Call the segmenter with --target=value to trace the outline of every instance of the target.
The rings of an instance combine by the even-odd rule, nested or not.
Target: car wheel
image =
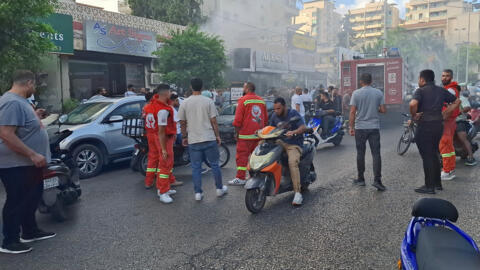
[[[73,152],[74,161],[75,161],[79,169],[79,176],[81,179],[90,178],[95,176],[99,174],[102,170],[104,162],[103,154],[101,150],[97,146],[89,144],[84,144],[75,148]]]

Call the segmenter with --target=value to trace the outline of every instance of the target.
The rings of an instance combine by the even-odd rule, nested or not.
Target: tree
[[[204,0],[127,0],[133,12],[133,15],[180,25],[198,24],[204,21],[201,11],[201,6]]]
[[[458,82],[465,82],[466,58],[466,51],[467,45],[463,45],[458,48],[458,51],[453,52],[454,58],[452,62],[451,68],[454,72],[458,74],[454,75],[454,78],[457,78],[458,75]],[[473,44],[469,45],[469,71],[468,82],[471,83],[478,81],[478,73],[472,72],[472,67],[480,63],[480,46]]]
[[[53,43],[48,39],[41,38],[39,32],[46,32],[53,33],[53,29],[48,25],[35,20],[39,18],[45,18],[54,12],[54,6],[57,0],[38,0],[20,1],[9,0],[0,2],[0,91],[5,90],[9,87],[12,72],[17,69],[21,68],[35,70],[38,68],[41,62],[41,58],[54,48]]]
[[[195,77],[201,78],[204,82],[206,88],[217,87],[224,86],[223,73],[226,67],[226,58],[224,45],[222,40],[217,36],[207,34],[198,30],[198,26],[191,26],[182,32],[179,30],[172,32],[170,38],[160,38],[164,43],[163,47],[153,54],[158,55],[158,72],[164,75],[162,77],[165,82],[173,84],[184,89],[188,89],[191,79]]]

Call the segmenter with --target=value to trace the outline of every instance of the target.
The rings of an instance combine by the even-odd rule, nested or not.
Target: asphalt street
[[[194,201],[190,167],[176,168],[176,175],[185,185],[179,188],[173,204],[165,205],[160,202],[153,190],[146,191],[143,186],[143,177],[122,164],[109,169],[98,177],[82,181],[83,194],[81,200],[70,208],[74,214],[65,223],[55,223],[49,216],[38,214],[40,228],[57,232],[57,237],[33,244],[34,249],[31,253],[22,255],[0,255],[0,269],[40,269],[44,270],[73,269],[395,269],[399,258],[401,241],[410,218],[411,206],[421,196],[412,190],[423,183],[423,171],[419,154],[415,145],[402,157],[397,155],[395,150],[401,131],[401,118],[391,115],[383,119],[382,142],[383,176],[387,191],[379,192],[370,185],[372,181],[371,159],[367,150],[367,187],[355,187],[351,182],[356,175],[354,140],[348,135],[339,147],[327,146],[317,151],[315,161],[318,179],[305,195],[304,206],[296,208],[291,206],[292,192],[269,198],[263,212],[254,216],[247,211],[244,201],[245,190],[240,187],[230,187],[228,195],[223,198],[216,198],[211,172],[204,176],[205,199],[201,202]],[[470,168],[457,161],[457,179],[443,184],[445,190],[432,196],[449,200],[458,207],[460,215],[458,225],[480,242],[480,171],[478,167]],[[235,174],[235,162],[234,157],[223,171],[224,181],[232,179]],[[3,186],[0,190],[0,201],[5,201]]]

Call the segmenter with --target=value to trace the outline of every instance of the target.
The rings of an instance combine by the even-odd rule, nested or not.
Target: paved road
[[[326,147],[316,152],[316,166],[319,179],[305,196],[305,205],[297,209],[291,206],[292,194],[284,194],[269,199],[263,212],[257,215],[250,214],[244,206],[244,189],[232,186],[226,198],[215,198],[212,175],[208,173],[204,182],[205,200],[200,203],[194,201],[189,168],[178,169],[176,173],[187,184],[179,188],[173,205],[164,205],[159,202],[154,191],[145,191],[142,177],[124,167],[113,168],[96,178],[82,181],[84,194],[81,201],[72,207],[76,212],[69,221],[59,224],[52,222],[48,216],[40,215],[38,219],[42,228],[57,232],[57,238],[34,244],[34,251],[30,254],[15,256],[0,255],[0,269],[236,269],[394,269],[399,256],[399,246],[409,219],[411,205],[421,196],[413,192],[413,188],[422,183],[423,174],[418,153],[415,146],[402,158],[394,152],[400,130],[396,124],[386,124],[387,129],[382,132],[382,152],[384,163],[384,182],[388,189],[385,193],[378,192],[372,187],[353,187],[351,182],[356,170],[353,138],[347,137],[340,147]],[[480,170],[476,168],[466,168],[462,163],[457,170],[458,179],[444,184],[446,190],[434,196],[450,200],[458,207],[460,214],[459,224],[480,242],[480,211],[478,207],[480,200]],[[234,176],[233,162],[223,172],[226,180]],[[368,171],[367,178],[371,184],[371,159],[367,158]],[[4,192],[0,189],[0,200],[4,201]]]

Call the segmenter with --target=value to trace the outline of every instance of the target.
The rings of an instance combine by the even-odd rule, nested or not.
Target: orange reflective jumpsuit
[[[154,95],[148,104],[144,105],[143,113],[145,121],[145,127],[148,144],[149,148],[148,157],[148,161],[145,180],[145,186],[152,186],[154,183],[154,179],[158,169],[159,165],[159,154],[161,149],[160,144],[158,137],[158,123],[157,116],[159,109],[159,107],[157,103],[158,95]]]
[[[157,188],[161,194],[165,193],[170,190],[170,184],[176,181],[173,172],[174,159],[173,146],[176,139],[177,129],[177,124],[174,119],[174,114],[173,109],[171,106],[160,101],[156,101],[159,109],[157,116],[159,126],[165,126],[165,131],[166,139],[165,146],[166,144],[167,158],[163,159],[161,146],[160,144],[159,159],[159,167],[157,183]]]
[[[252,93],[248,93],[240,99],[239,98],[234,121],[232,125],[240,129],[238,136],[236,156],[237,172],[236,178],[243,180],[245,180],[248,160],[249,157],[257,145],[259,140],[256,131],[266,126],[268,122],[268,117],[265,102],[262,98]]]
[[[444,125],[443,134],[439,145],[439,149],[442,156],[443,166],[443,171],[448,173],[454,170],[456,166],[456,160],[455,149],[453,144],[453,140],[456,130],[456,118],[460,113],[459,109],[455,109],[451,114],[448,119],[444,120]],[[457,82],[451,82],[449,85],[445,86],[445,89],[453,94],[459,99],[459,93],[457,89]],[[443,112],[447,107],[448,106],[443,106]]]

